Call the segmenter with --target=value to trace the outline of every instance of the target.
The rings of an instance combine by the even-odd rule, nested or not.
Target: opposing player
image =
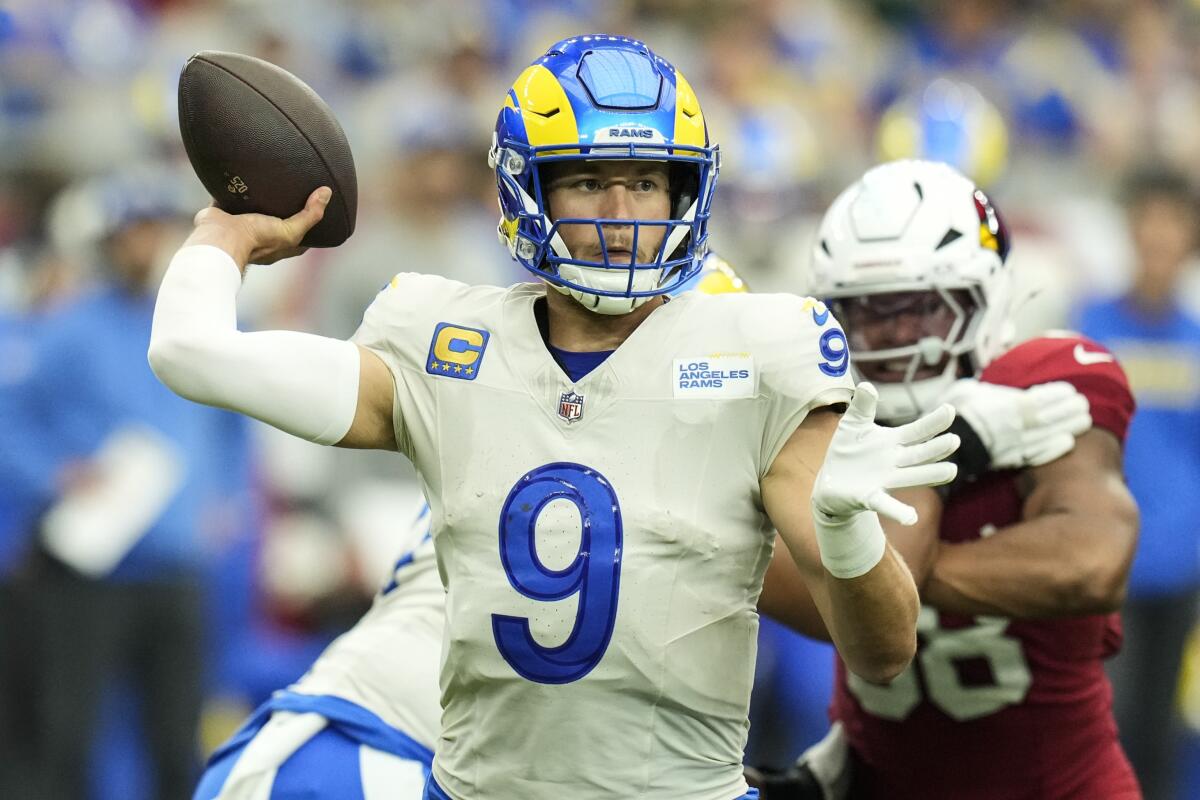
[[[1033,444],[1028,467],[996,458],[996,432],[1007,424],[1002,407],[965,414],[978,436],[960,427],[964,443],[958,458],[963,479],[940,501],[931,490],[906,498],[922,509],[921,528],[889,531],[920,585],[919,651],[913,665],[888,686],[872,685],[854,674],[853,666],[839,663],[831,736],[804,760],[829,787],[825,796],[1055,800],[1056,798],[1137,798],[1140,790],[1117,739],[1103,663],[1120,646],[1119,609],[1137,536],[1137,511],[1122,479],[1122,441],[1135,406],[1125,376],[1111,354],[1090,340],[1062,333],[1008,348],[1009,270],[1007,232],[986,196],[946,165],[914,161],[890,163],[870,171],[835,201],[821,225],[814,257],[815,293],[828,298],[845,323],[856,372],[878,383],[880,418],[899,423],[950,399],[954,403],[983,386],[1032,387],[1047,382],[1068,382],[1089,401],[1092,426],[1065,456],[1051,449],[1038,456],[1035,442],[1012,440],[1014,452]]]
[[[844,335],[824,305],[788,296],[689,293],[665,303],[662,296],[693,276],[704,253],[718,161],[695,96],[682,76],[638,41],[591,35],[559,42],[518,77],[501,111],[492,152],[502,208],[501,232],[515,258],[546,282],[505,288],[471,287],[430,276],[402,273],[377,297],[351,343],[288,332],[238,333],[234,301],[245,265],[283,258],[321,216],[328,189],[314,192],[304,210],[287,220],[206,210],[167,272],[159,295],[149,359],[164,382],[190,399],[237,409],[314,442],[398,450],[413,460],[431,506],[432,536],[447,597],[441,728],[426,796],[436,798],[682,797],[721,800],[747,796],[740,763],[754,655],[756,599],[777,528],[804,576],[835,642],[858,674],[884,682],[904,670],[915,647],[916,592],[907,568],[885,541],[877,511],[911,524],[917,515],[887,491],[949,481],[956,468],[940,461],[958,445],[954,435],[936,436],[954,416],[948,407],[894,430],[873,424],[876,393],[868,383],[851,392]]]

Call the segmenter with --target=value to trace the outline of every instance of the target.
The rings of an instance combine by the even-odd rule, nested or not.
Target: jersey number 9
[[[835,327],[824,331],[819,341],[819,350],[824,361],[818,364],[819,369],[826,375],[833,377],[839,377],[845,374],[849,367],[849,351],[846,337],[842,330]]]
[[[578,594],[577,619],[563,644],[547,648],[533,638],[528,618],[492,614],[493,633],[499,652],[518,674],[529,680],[549,684],[563,684],[581,679],[599,663],[610,641],[616,617],[621,566],[622,524],[618,500],[610,483],[595,470],[579,464],[560,462],[541,466],[525,474],[509,492],[502,509],[499,527],[499,547],[502,564],[511,585],[523,596],[537,601],[556,602]],[[559,571],[548,567],[539,558],[536,545],[536,522],[547,505],[556,500],[570,501],[577,508],[582,525],[578,552],[571,563]]]

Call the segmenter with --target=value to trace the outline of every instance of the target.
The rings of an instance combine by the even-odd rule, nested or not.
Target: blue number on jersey
[[[579,594],[575,623],[564,644],[547,648],[533,639],[528,618],[492,614],[493,632],[500,653],[519,675],[538,683],[559,684],[580,680],[599,663],[611,639],[616,617],[621,564],[622,524],[618,500],[610,483],[596,471],[580,464],[558,462],[536,468],[522,477],[511,490],[502,509],[499,528],[499,546],[502,563],[511,585],[525,597],[546,602],[558,601]],[[554,500],[565,500],[577,506],[582,525],[579,551],[571,564],[560,570],[549,569],[538,557],[535,540],[536,521],[544,508]]]
[[[838,377],[846,373],[849,365],[848,343],[844,333],[840,328],[834,327],[824,332],[820,338],[819,343],[820,352],[825,361],[818,364],[819,369],[825,374],[832,377]]]

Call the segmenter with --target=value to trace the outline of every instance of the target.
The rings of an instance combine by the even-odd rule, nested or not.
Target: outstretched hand
[[[917,510],[891,496],[889,490],[925,485],[933,486],[951,482],[957,473],[957,465],[943,461],[958,448],[960,441],[955,434],[942,434],[954,420],[954,408],[946,404],[910,423],[894,428],[883,427],[874,422],[879,394],[869,382],[857,385],[853,400],[837,427],[816,480],[812,497],[813,510],[833,519],[845,519],[864,511],[874,511],[908,526],[917,522]]]
[[[247,264],[269,264],[304,253],[307,248],[300,245],[304,237],[323,217],[332,192],[328,187],[319,187],[309,196],[303,209],[288,218],[279,218],[256,213],[230,214],[214,206],[206,208],[197,213],[194,219],[195,229],[184,244],[190,245],[205,244],[215,245],[228,252],[243,270]]]

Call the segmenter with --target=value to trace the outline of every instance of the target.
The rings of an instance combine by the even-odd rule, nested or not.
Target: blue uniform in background
[[[149,795],[186,797],[198,773],[197,729],[204,686],[204,582],[211,543],[205,534],[221,516],[245,517],[247,457],[246,425],[229,414],[179,399],[157,381],[146,360],[154,302],[153,294],[134,294],[112,285],[100,287],[39,319],[28,368],[7,390],[3,408],[12,409],[0,455],[24,508],[44,510],[58,500],[64,474],[73,467],[85,466],[114,432],[132,427],[148,428],[169,442],[183,469],[184,480],[153,523],[106,576],[86,576],[36,546],[27,547],[23,577],[30,602],[30,638],[21,651],[27,661],[37,652],[34,670],[38,700],[27,739],[36,743],[37,770],[46,796],[87,797],[87,755],[101,723],[102,702],[116,681],[124,677],[141,702],[126,703],[115,717],[117,727],[128,728],[139,715],[154,768]],[[32,525],[9,541],[33,543]],[[109,780],[99,779],[101,796],[109,796]]]
[[[1080,317],[1080,331],[1110,348],[1125,368],[1139,407],[1131,425],[1126,450],[1127,480],[1140,508],[1141,533],[1129,583],[1130,597],[1137,598],[1191,591],[1200,585],[1200,478],[1200,324],[1181,309],[1173,309],[1160,318],[1148,318],[1138,313],[1128,300],[1114,300],[1085,307]]]
[[[35,367],[36,337],[40,319],[33,313],[0,312],[0,418],[4,425],[4,436],[0,436],[0,581],[11,575],[18,565],[28,547],[33,522],[46,495],[44,474],[40,473],[35,463],[26,463],[22,457],[28,448],[19,439],[24,435],[36,435],[36,431],[21,420],[29,418],[28,398],[22,390],[30,381]]]
[[[1154,315],[1141,310],[1132,298],[1118,298],[1083,306],[1078,317],[1079,330],[1112,350],[1126,371],[1138,406],[1130,427],[1125,447],[1126,480],[1140,508],[1140,537],[1130,576],[1128,598],[1122,610],[1125,634],[1122,650],[1108,665],[1114,688],[1114,707],[1122,741],[1148,797],[1170,796],[1174,763],[1180,763],[1172,734],[1182,727],[1174,709],[1184,637],[1196,622],[1200,588],[1200,427],[1200,323],[1176,305]]]
[[[43,503],[55,499],[58,472],[72,460],[88,460],[114,431],[130,425],[148,425],[174,444],[183,458],[187,479],[159,518],[107,578],[114,581],[155,581],[180,575],[198,575],[205,555],[200,532],[205,505],[219,490],[216,480],[229,465],[236,469],[244,454],[218,450],[227,413],[195,405],[175,396],[153,376],[146,359],[153,309],[152,295],[132,296],[115,287],[104,287],[47,316],[38,343],[34,371],[22,393],[33,415],[32,428],[18,432],[13,448],[39,480]]]
[[[835,680],[835,654],[832,644],[807,638],[766,616],[760,619],[758,657],[750,710],[750,731],[747,742],[745,764],[784,772],[793,763],[797,754],[824,737],[829,729],[829,708]]]

